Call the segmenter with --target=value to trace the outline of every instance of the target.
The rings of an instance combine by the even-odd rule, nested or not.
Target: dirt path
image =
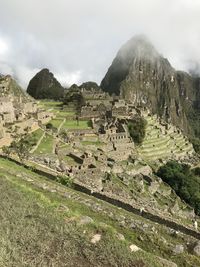
[[[52,151],[53,154],[55,154],[55,151],[57,143],[59,143],[60,139],[59,138],[55,138],[53,142]],[[63,120],[59,126],[57,130],[57,135],[59,135],[59,133],[63,126],[66,121],[66,119],[63,119]]]

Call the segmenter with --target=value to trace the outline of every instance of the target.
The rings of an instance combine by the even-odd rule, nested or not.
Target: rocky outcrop
[[[153,113],[157,114],[169,122],[171,122],[182,129],[187,133],[194,133],[193,122],[193,113],[198,114],[200,110],[200,79],[195,78],[184,72],[177,71],[172,67],[167,59],[161,56],[146,38],[142,36],[137,36],[128,41],[119,51],[108,71],[101,83],[103,90],[112,94],[120,95],[122,97],[135,104],[135,105],[149,107]]]
[[[197,256],[200,256],[200,241],[196,242],[196,243],[193,249],[193,253]]]
[[[173,249],[173,253],[174,255],[181,254],[184,252],[184,246],[182,245],[176,245]]]
[[[43,69],[39,72],[31,79],[27,88],[27,92],[33,97],[36,99],[47,99],[60,100],[63,96],[64,92],[64,88],[61,85],[56,79],[52,73],[47,69]]]

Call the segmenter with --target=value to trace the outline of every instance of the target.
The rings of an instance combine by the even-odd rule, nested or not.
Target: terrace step
[[[170,127],[169,131],[164,129],[162,125],[161,126],[156,116],[148,116],[144,118],[147,120],[146,135],[141,147],[138,148],[138,151],[141,157],[147,160],[155,160],[161,158],[174,158],[174,156],[181,157],[185,156],[193,153],[193,146],[189,142],[186,137],[177,131],[175,127]]]

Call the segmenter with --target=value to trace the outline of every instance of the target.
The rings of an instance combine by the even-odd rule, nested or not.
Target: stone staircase
[[[144,140],[142,144],[138,149],[139,155],[145,160],[150,161],[160,159],[179,159],[184,158],[193,154],[194,152],[192,144],[188,141],[187,137],[182,134],[177,128],[169,124],[167,129],[165,126],[161,125],[159,121],[156,116],[146,116],[144,117],[147,122],[146,135]]]

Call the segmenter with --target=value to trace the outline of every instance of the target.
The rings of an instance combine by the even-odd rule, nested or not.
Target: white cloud
[[[75,71],[77,72],[66,73],[68,72],[64,73],[55,73],[54,75],[59,82],[65,87],[68,87],[73,84],[78,84],[80,83],[82,78],[81,75],[82,75],[81,71]]]
[[[0,0],[0,15],[1,19],[0,40],[9,40],[9,48],[6,52],[5,43],[0,56],[0,73],[2,72],[1,65],[8,66],[7,69],[11,68],[21,81],[22,84],[27,84],[28,77],[38,69],[47,67],[61,79],[60,81],[65,84],[76,82],[80,83],[91,79],[100,82],[121,45],[136,34],[146,34],[162,54],[169,59],[176,68],[185,70],[197,65],[200,60],[200,33],[199,29],[200,21],[200,0],[102,0],[26,0],[14,0],[10,1]]]
[[[5,56],[9,49],[9,45],[8,44],[5,40],[1,39],[0,40],[0,54],[1,58],[3,56]]]

